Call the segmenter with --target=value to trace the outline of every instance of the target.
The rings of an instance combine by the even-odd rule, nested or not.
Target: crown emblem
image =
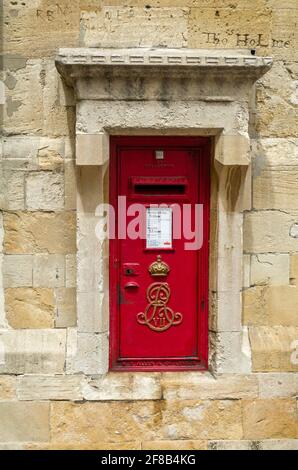
[[[148,269],[151,275],[154,276],[166,276],[170,270],[168,264],[161,260],[161,256],[159,254],[157,257],[157,260],[155,261],[150,265]]]

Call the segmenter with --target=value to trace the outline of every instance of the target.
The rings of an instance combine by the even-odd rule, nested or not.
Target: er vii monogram
[[[167,306],[170,296],[170,288],[168,283],[163,283],[157,282],[150,285],[147,290],[147,295],[148,305],[146,306],[145,313],[141,312],[137,314],[137,319],[138,323],[149,326],[148,327],[152,330],[159,332],[165,331],[173,325],[179,325],[182,321],[183,317],[181,313],[178,312],[174,313],[172,309]]]

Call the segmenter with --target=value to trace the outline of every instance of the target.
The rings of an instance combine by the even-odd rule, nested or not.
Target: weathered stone
[[[245,255],[244,253],[243,258],[243,287],[245,288],[250,287],[251,281],[251,256],[249,255]]]
[[[254,154],[253,162],[254,166],[253,171],[254,178],[258,178],[264,169],[280,165],[285,168],[287,165],[295,167],[294,166],[298,165],[298,139],[293,137],[294,138],[263,138],[256,140],[252,140],[253,156]]]
[[[219,451],[226,450],[256,450],[256,446],[254,442],[253,441],[245,440],[234,441],[234,440],[229,441],[225,440],[220,440],[216,441],[209,441],[208,444],[208,450],[221,450]]]
[[[64,174],[65,184],[64,192],[65,196],[65,209],[68,210],[72,210],[76,209],[76,197],[77,193],[76,176],[76,168],[73,161],[67,161],[64,166],[65,170]]]
[[[4,287],[25,287],[32,286],[33,280],[33,259],[31,255],[5,255],[3,261],[3,279]]]
[[[2,375],[1,377],[0,375],[0,401],[2,400],[6,400],[15,399],[16,395],[16,390],[15,392],[16,386],[16,382],[15,377],[6,375]]]
[[[65,331],[61,330],[39,330],[29,329],[27,330],[0,330],[0,373],[21,374],[50,374],[61,373],[64,371],[65,351]],[[2,352],[4,357],[2,359]]]
[[[63,255],[55,254],[37,254],[34,256],[33,267],[33,287],[59,287],[64,286],[65,282],[65,258]]]
[[[241,414],[241,401],[229,400],[224,401],[171,401],[163,404],[159,401],[134,401],[130,403],[112,402],[107,403],[103,402],[78,404],[53,402],[51,406],[51,431],[57,442],[68,443],[79,441],[93,445],[98,442],[104,442],[108,435],[111,442],[142,440],[148,441],[170,439],[178,440],[183,439],[196,440],[229,438],[234,439],[241,439],[242,435]]]
[[[261,286],[253,287],[244,291],[243,302],[243,320],[245,324],[262,325],[271,325],[294,326],[298,326],[297,303],[298,305],[298,288],[294,285],[286,285],[284,286]]]
[[[253,205],[254,209],[277,209],[279,210],[284,209],[286,210],[298,208],[298,183],[297,185],[298,177],[298,166],[293,167],[288,165],[289,166],[268,167],[266,166],[258,176],[254,180]]]
[[[4,162],[2,162],[0,168],[0,205],[1,209],[6,210],[23,210],[24,208],[25,193],[24,190],[25,186],[24,177],[24,172],[16,170],[12,171],[5,168],[6,166]]]
[[[251,373],[251,353],[248,338],[248,333],[245,327],[239,332],[228,332],[210,333],[209,338],[210,360],[210,365],[214,371],[220,374],[238,373],[247,374]]]
[[[298,222],[298,212],[294,212],[289,213],[282,211],[269,211],[263,211],[253,212],[245,214],[244,225],[244,251],[252,253],[262,253],[275,252],[284,253],[290,251],[298,251],[298,240],[290,236],[290,230],[292,225]]]
[[[242,439],[241,409],[241,402],[237,400],[233,400],[187,401],[179,400],[181,401],[169,401],[163,411],[162,432],[163,439],[232,439]]]
[[[266,400],[254,400],[256,401],[243,400],[243,424],[244,438],[249,439],[261,439],[296,438],[298,431],[297,411],[296,400],[286,399],[268,399]]]
[[[65,288],[63,287],[55,289],[56,309],[55,325],[57,328],[66,327],[76,326],[77,321],[76,314],[76,290],[73,288]]]
[[[294,82],[282,61],[276,61],[270,72],[260,79],[257,86],[257,106],[258,112],[257,117],[256,128],[259,135],[263,137],[297,137],[296,129],[298,125],[298,111],[296,103],[296,92],[293,88]]]
[[[25,444],[23,449],[30,450],[117,450],[141,450],[141,442],[139,441],[125,442],[127,441],[119,442],[100,441],[90,444],[89,442],[85,443],[81,442],[60,442],[55,440],[50,443],[39,444],[35,443]]]
[[[60,210],[64,208],[64,177],[62,173],[50,172],[41,171],[29,174],[26,179],[26,207],[30,210]]]
[[[65,259],[66,267],[65,280],[65,284],[67,288],[77,287],[76,286],[76,255],[72,254],[68,254]]]
[[[88,378],[83,382],[82,387],[83,396],[85,400],[93,400],[97,401],[102,400],[141,400],[162,399],[162,387],[160,381],[160,374],[156,373],[143,373],[134,374],[124,373],[120,374],[111,372],[100,378]]]
[[[203,48],[227,48],[258,49],[262,55],[268,55],[271,49],[270,45],[271,11],[265,7],[260,10],[253,8],[243,8],[238,9],[232,8],[222,8],[217,4],[214,10],[215,5],[212,5],[213,8],[193,8],[190,13],[188,27],[188,47]]]
[[[106,299],[105,295],[99,292],[94,291],[92,292],[81,292],[77,293],[77,303],[78,325],[78,331],[85,333],[99,332],[100,333],[107,332],[109,324],[109,310],[108,306],[105,301]]]
[[[4,244],[4,249],[6,253],[34,253],[38,252],[61,253],[70,253],[75,251],[75,215],[73,212],[51,213],[44,213],[17,212],[13,213],[4,213],[4,227],[5,231]]]
[[[135,401],[131,403],[115,402],[101,402],[78,404],[80,403],[72,404],[68,402],[53,402],[51,405],[51,430],[56,442],[58,442],[62,448],[66,445],[73,445],[77,442],[84,443],[85,446],[95,446],[108,441],[111,443],[116,442],[139,441],[142,439],[152,439],[158,435],[160,424],[161,414],[160,405],[153,401],[143,402]]]
[[[109,353],[108,355],[109,345],[107,333],[79,333],[77,341],[78,348],[77,349],[77,354],[75,358],[75,370],[78,372],[82,372],[86,374],[105,374],[108,370],[108,361]]]
[[[298,328],[294,327],[274,326],[276,327],[256,326],[251,326],[249,329],[249,334],[252,351],[252,355],[253,371],[258,372],[277,372],[298,371],[298,363],[295,343],[298,337]]]
[[[179,374],[175,373],[163,373],[161,382],[163,389],[163,397],[167,400],[220,399],[232,399],[249,398],[257,397],[258,393],[258,385],[257,378],[251,375],[247,376],[243,375],[220,375],[215,378],[210,374],[196,373],[184,373],[180,372]]]
[[[134,7],[126,8],[122,5],[117,7],[113,6],[104,7],[96,14],[93,12],[83,11],[81,17],[81,45],[87,47],[113,47],[120,44],[123,47],[150,47],[155,46],[182,47],[186,47],[187,23],[187,10],[180,8],[150,8],[150,9]]]
[[[89,134],[76,134],[76,161],[77,165],[103,165],[109,158],[109,136],[105,133]]]
[[[265,284],[280,285],[286,284],[285,285],[289,284],[289,254],[259,254],[251,256],[251,285]]]
[[[200,450],[207,450],[207,441],[201,440],[162,440],[158,441],[142,441],[142,450]]]
[[[283,439],[281,440],[277,439],[273,440],[270,439],[262,441],[261,440],[260,445],[262,450],[298,450],[298,439]]]
[[[78,375],[61,375],[51,376],[49,375],[39,376],[26,375],[18,377],[17,382],[17,396],[19,400],[35,401],[36,400],[72,400],[70,401],[82,400],[81,385],[82,376]]]
[[[26,60],[24,65],[16,71],[11,72],[15,80],[15,84],[14,88],[10,90],[6,87],[6,101],[4,106],[3,115],[4,124],[3,128],[6,133],[11,134],[34,133],[43,128],[43,109],[42,86],[40,79],[40,75],[42,72],[42,61],[34,61]],[[10,66],[10,62],[8,57],[4,64],[8,69]],[[34,100],[33,97],[32,90],[34,90]]]
[[[298,283],[298,254],[292,254],[290,257],[290,279],[291,283],[297,285]]]
[[[50,328],[54,326],[54,295],[52,289],[44,288],[32,289],[34,288],[9,288],[5,290],[5,300],[6,314],[8,322],[11,327],[16,329],[21,328]]]
[[[43,57],[52,55],[59,45],[64,44],[69,47],[77,45],[79,33],[79,2],[75,2],[68,0],[56,4],[49,0],[42,0],[40,1],[31,3],[24,8],[21,4],[8,5],[5,9],[5,26],[4,30],[5,46],[5,52],[9,54],[19,54],[25,57]]]
[[[258,374],[259,392],[260,398],[277,398],[298,397],[298,374],[292,373],[267,373],[265,374]]]
[[[0,402],[0,413],[1,417],[0,424],[0,441],[7,442],[24,442],[33,441],[40,442],[49,440],[49,404],[47,403],[32,402],[28,403],[14,402]]]

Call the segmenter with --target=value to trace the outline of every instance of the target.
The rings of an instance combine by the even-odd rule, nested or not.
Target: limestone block
[[[288,166],[269,167],[265,167],[261,172],[254,180],[253,203],[253,207],[256,209],[286,209],[284,210],[298,209],[298,166],[294,166],[286,165]]]
[[[241,406],[240,401],[230,400],[218,401],[214,400],[206,401],[171,401],[163,404],[159,401],[151,400],[152,401],[112,402],[89,402],[73,404],[65,402],[52,402],[51,407],[51,429],[57,443],[69,443],[79,441],[91,445],[100,442],[105,442],[109,435],[109,442],[117,442],[141,440],[145,441],[168,440],[179,440],[183,439],[194,440],[217,439],[227,438],[232,439],[242,439]]]
[[[218,144],[220,147],[216,153],[216,157],[218,161],[224,165],[249,165],[250,161],[250,145],[249,138],[245,136],[241,135],[222,135],[220,138],[220,143]]]
[[[3,158],[6,162],[11,164],[10,171],[20,167],[20,163],[28,163],[27,167],[25,167],[28,171],[40,169],[47,170],[56,170],[60,169],[64,160],[66,141],[62,138],[54,138],[35,135],[16,135],[12,136],[7,136],[3,138]]]
[[[5,400],[15,399],[16,395],[16,390],[15,392],[16,386],[16,382],[15,377],[6,375],[2,375],[1,377],[0,375],[0,401]]]
[[[4,32],[5,46],[5,52],[11,54],[19,54],[26,57],[38,57],[51,56],[62,43],[67,47],[77,46],[79,31],[79,2],[68,0],[56,3],[49,0],[43,0],[31,2],[24,7],[23,5],[18,3],[11,5],[10,2],[5,0]]]
[[[252,255],[251,260],[251,284],[254,285],[266,284],[277,285],[287,285],[289,282],[289,254],[258,254],[256,255]]]
[[[90,292],[77,292],[77,303],[78,325],[78,331],[87,333],[98,332],[107,332],[109,323],[109,311],[106,304],[105,299],[105,295],[102,293],[94,290]]]
[[[47,252],[60,254],[71,253],[75,251],[75,234],[76,230],[75,216],[74,212],[49,213],[35,212],[36,213],[24,212],[4,213],[4,227],[5,231],[4,242],[4,248],[5,252],[10,254]]]
[[[241,315],[238,313],[241,312],[241,295],[240,291],[235,293],[231,294],[231,291],[214,293],[213,292],[211,302],[212,308],[212,312],[210,320],[210,327],[212,331],[221,332],[239,332],[241,329]],[[229,315],[227,315],[227,311],[229,311]]]
[[[106,373],[108,369],[109,347],[108,337],[106,333],[79,333],[77,340],[77,354],[75,358],[75,368],[77,372],[82,372],[86,374],[102,374]]]
[[[244,223],[244,248],[245,252],[254,253],[261,253],[276,252],[283,253],[298,250],[298,240],[290,235],[291,227],[295,225],[298,221],[298,211],[284,212],[286,211],[272,211],[268,210],[248,213],[245,214]]]
[[[265,374],[258,374],[259,390],[259,394],[260,398],[289,398],[298,396],[298,374],[292,373],[267,373]]]
[[[272,13],[272,47],[271,54],[275,59],[284,60],[290,60],[297,59],[298,55],[297,54],[297,21],[298,15],[297,4],[288,1],[283,5],[279,4],[274,0],[276,4],[274,6]]]
[[[26,181],[26,206],[28,210],[60,210],[64,208],[64,177],[62,173],[46,172],[40,172],[38,173],[32,173],[27,176]]]
[[[0,402],[0,413],[1,417],[0,424],[0,441],[5,442],[26,442],[30,441],[41,442],[49,440],[49,404],[47,403],[32,402],[28,403],[14,402]]]
[[[219,374],[230,373],[234,373],[249,374],[251,371],[251,355],[247,329],[243,327],[243,331],[237,332],[228,332],[210,333],[209,338],[210,360],[210,364],[213,370]]]
[[[113,402],[89,402],[73,404],[69,402],[53,402],[51,405],[51,430],[56,442],[63,448],[67,445],[74,445],[75,442],[80,442],[85,444],[85,446],[97,446],[108,441],[111,443],[119,443],[152,439],[155,439],[158,434],[159,428],[159,420],[161,417],[160,402],[153,401]]]
[[[178,401],[168,401],[163,412],[162,428],[161,431],[163,439],[226,439],[242,439],[241,405],[239,400],[198,400],[194,401],[190,400],[185,401],[180,400]]]
[[[271,70],[261,78],[257,85],[257,107],[258,111],[256,125],[256,130],[261,137],[292,137],[297,138],[296,130],[298,123],[298,110],[296,102],[296,85],[282,61],[276,61]]]
[[[249,439],[263,439],[296,438],[298,431],[297,411],[296,406],[296,400],[292,399],[270,399],[262,400],[243,400],[243,426],[244,438]]]
[[[53,442],[41,444],[31,443],[24,445],[25,450],[141,450],[141,441],[123,442],[107,442],[103,441],[95,442],[91,444],[82,442],[66,442],[53,441]]]
[[[96,134],[76,134],[76,161],[77,165],[103,165],[109,158],[109,136],[105,133],[100,133]]]
[[[10,326],[15,329],[26,328],[50,328],[54,326],[54,299],[53,290],[48,288],[30,288],[21,287],[17,288],[11,288],[5,289],[5,303],[7,320]]]
[[[243,287],[245,288],[250,287],[251,281],[250,275],[251,271],[251,259],[250,255],[243,254]]]
[[[294,285],[286,285],[284,286],[274,286],[260,287],[262,286],[253,287],[244,291],[243,298],[243,320],[245,324],[262,325],[267,325],[298,326],[298,317],[297,313],[298,297],[298,288]]]
[[[297,285],[298,281],[298,254],[294,254],[290,256],[290,280],[293,284]]]
[[[298,369],[297,351],[298,329],[297,327],[291,327],[277,326],[273,327],[261,326],[251,326],[249,329],[249,334],[252,352],[253,371],[258,372],[278,372],[297,371]]]
[[[61,287],[61,288],[55,288],[56,310],[55,324],[56,328],[59,328],[76,326],[77,321],[76,316],[76,292],[74,288],[67,288]]]
[[[0,340],[1,350],[4,354],[4,358],[0,360],[0,373],[21,374],[50,374],[61,373],[64,371],[65,351],[65,342],[66,336],[64,330],[49,330],[51,329],[39,330],[29,329],[27,330],[0,330]]]
[[[187,39],[187,9],[166,7],[162,8],[149,8],[134,7],[126,8],[122,6],[104,6],[100,11],[94,12],[83,11],[81,15],[80,32],[80,45],[87,47],[113,47],[121,45],[121,47],[132,47],[136,46],[141,47],[163,46],[172,47],[185,47]]]
[[[82,400],[81,385],[82,376],[78,375],[58,375],[54,376],[46,375],[40,375],[36,376],[28,375],[18,377],[17,382],[17,396],[19,400],[33,401],[38,400],[72,400],[70,401]]]
[[[280,439],[282,440],[276,439],[267,439],[265,440],[260,442],[262,451],[263,450],[298,450],[298,439]]]
[[[288,165],[293,167],[298,165],[298,138],[263,138],[256,140],[252,140],[254,172],[253,173],[256,180],[264,169],[277,166],[281,166],[284,168]]]
[[[24,448],[23,444],[21,443],[10,442],[8,443],[1,443],[0,446],[0,450],[23,450]]]
[[[24,173],[23,171],[17,171],[17,167],[12,170],[7,167],[7,162],[1,162],[0,171],[0,205],[1,209],[8,210],[20,210],[24,209],[25,192],[24,189],[25,188]]]
[[[65,209],[68,210],[72,210],[76,209],[76,197],[77,193],[76,178],[76,169],[75,165],[73,161],[67,161],[64,166],[65,170],[64,176],[65,180],[65,186],[64,190],[65,198]]]
[[[36,254],[33,258],[33,287],[59,287],[64,286],[65,282],[65,259],[64,255],[60,254]]]
[[[44,134],[52,136],[64,136],[74,138],[75,120],[75,107],[68,106],[66,107],[59,104],[59,76],[53,59],[43,62],[43,74],[44,78],[43,95],[43,108],[44,112],[43,128]]]
[[[129,400],[156,400],[162,398],[162,387],[160,381],[160,373],[140,373],[136,374],[124,373],[121,374],[110,372],[106,375],[98,378],[86,378],[82,385],[82,391],[84,399],[90,401]]]
[[[65,370],[67,374],[73,374],[77,373],[75,362],[76,357],[78,349],[78,341],[77,328],[72,327],[68,327],[66,331],[66,353]]]
[[[32,286],[33,280],[33,257],[30,255],[6,255],[3,259],[3,281],[4,287],[27,287]]]
[[[173,102],[169,101],[165,107],[163,101],[145,101],[135,102],[119,100],[113,102],[113,113],[111,113],[111,101],[82,100],[77,103],[76,112],[77,121],[76,125],[77,133],[86,133],[95,134],[109,128],[121,129],[126,128],[139,129],[139,134],[150,133],[152,136],[152,128],[159,135],[161,129],[167,130],[180,129],[182,133],[208,135],[208,129],[216,129],[219,133],[224,127],[226,135],[233,135],[241,133],[247,136],[248,128],[248,110],[239,102],[225,102],[224,106],[221,104],[204,102],[179,100]]]
[[[214,377],[210,373],[198,374],[190,372],[170,373],[170,372],[162,375],[161,383],[163,388],[163,397],[167,400],[219,399],[236,399],[253,397],[257,397],[258,393],[258,382],[256,377],[249,375],[248,376],[235,374],[236,375],[225,374]]]
[[[142,441],[142,450],[174,450],[172,451],[179,450],[207,450],[207,440],[162,440],[158,441]]]
[[[72,254],[68,254],[65,258],[66,269],[65,278],[65,284],[67,288],[75,287],[76,285],[76,255]]]
[[[271,17],[271,11],[265,7],[261,9],[253,8],[247,8],[247,6],[238,9],[234,8],[223,8],[217,4],[211,6],[214,8],[192,8],[189,16],[188,25],[188,47],[199,48],[228,48],[233,49],[237,48],[248,49],[256,49],[260,51],[260,55],[270,55],[271,49],[270,39]]]
[[[236,441],[234,440],[229,441],[225,440],[219,440],[215,441],[213,440],[208,442],[208,450],[220,450],[218,451],[227,450],[257,450],[257,447],[255,441],[243,440]]]
[[[36,61],[20,59],[24,62],[19,69],[10,72],[14,82],[12,89],[6,87],[5,94],[6,98],[3,111],[3,119],[4,121],[3,130],[8,134],[36,133],[43,128],[43,108],[42,85],[40,79],[40,75],[42,72],[42,61]],[[15,65],[7,58],[4,63],[4,67],[10,68]]]

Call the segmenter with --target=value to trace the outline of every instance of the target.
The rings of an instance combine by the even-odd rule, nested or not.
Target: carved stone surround
[[[249,120],[253,96],[253,84],[272,66],[272,58],[252,56],[249,51],[169,49],[61,49],[56,59],[56,66],[66,86],[74,89],[77,109],[76,132],[76,159],[78,168],[77,217],[77,302],[78,326],[69,337],[67,368],[68,373],[81,371],[90,375],[107,373],[108,369],[109,332],[108,277],[108,243],[100,245],[95,235],[95,227],[98,221],[95,210],[99,202],[108,202],[109,135],[212,135],[213,146],[211,188],[210,282],[210,369],[219,373],[250,373],[250,351],[247,333],[241,322],[243,211],[249,210],[251,205]]]

